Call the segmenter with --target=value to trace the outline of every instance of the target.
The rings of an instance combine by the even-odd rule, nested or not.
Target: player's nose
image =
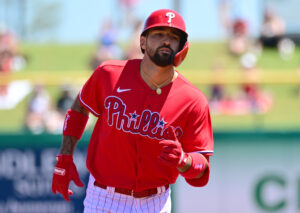
[[[166,46],[170,46],[170,37],[167,35],[165,35],[163,39],[163,44]]]

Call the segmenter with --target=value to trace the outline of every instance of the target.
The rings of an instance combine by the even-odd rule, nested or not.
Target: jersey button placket
[[[145,103],[145,107],[146,105],[147,109],[151,110],[151,109],[153,105],[154,99],[154,95],[155,95],[153,91],[149,94],[148,93]]]
[[[137,170],[136,183],[136,187],[139,188],[141,183],[141,173],[143,173],[143,168],[142,155],[140,154],[138,154],[136,160],[137,158]],[[145,142],[143,137],[140,137],[138,142],[137,144],[136,142],[137,153],[143,153],[143,143]]]

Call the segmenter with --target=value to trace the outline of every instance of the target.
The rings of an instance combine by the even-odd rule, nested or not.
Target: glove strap
[[[56,158],[57,163],[55,167],[54,168],[54,174],[62,176],[65,176],[66,172],[67,171],[63,168],[58,167],[63,164],[68,164],[73,162],[73,156],[71,155],[64,155],[60,154],[62,155],[57,155]]]

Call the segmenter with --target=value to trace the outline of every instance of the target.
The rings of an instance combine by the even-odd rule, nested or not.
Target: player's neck
[[[162,87],[170,83],[177,77],[177,73],[175,71],[173,66],[172,65],[164,67],[161,67],[156,65],[152,62],[150,62],[146,60],[142,60],[140,67],[140,72],[141,76],[146,83],[152,88],[155,89],[158,87]]]
[[[173,65],[171,65],[164,67],[158,66],[151,61],[149,60],[142,60],[140,67],[140,71],[143,72],[144,72],[152,78],[155,82],[159,84],[160,82],[169,77],[172,75],[173,75],[174,69]]]

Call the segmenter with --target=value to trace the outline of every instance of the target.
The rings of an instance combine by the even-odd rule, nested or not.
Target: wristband
[[[73,159],[73,156],[68,154],[58,154],[56,157],[56,161],[59,162],[70,162],[71,161],[72,163]]]
[[[195,178],[197,176],[206,169],[206,167],[205,165],[207,161],[205,157],[198,153],[189,153],[192,159],[192,164],[190,168],[185,172],[184,173],[180,173],[184,178],[191,179]]]
[[[88,116],[84,114],[71,109],[69,109],[66,114],[66,115],[63,128],[63,135],[66,136],[73,136],[77,138],[78,139],[80,139],[83,133],[87,123],[89,117]]]

